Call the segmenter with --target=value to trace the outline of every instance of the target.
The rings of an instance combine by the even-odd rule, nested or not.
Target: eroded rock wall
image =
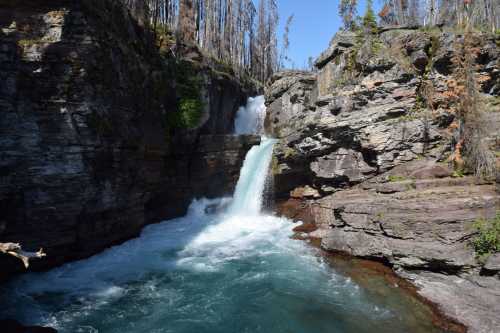
[[[243,87],[238,80],[229,76],[213,75],[211,70],[201,64],[196,65],[202,82],[204,105],[204,116],[198,128],[173,130],[168,123],[168,114],[176,111],[178,95],[175,78],[175,62],[165,60],[158,53],[148,32],[138,25],[119,1],[7,1],[0,9],[0,242],[20,242],[25,250],[34,250],[43,247],[47,255],[44,259],[32,262],[32,269],[41,269],[91,255],[111,245],[136,236],[145,224],[156,222],[184,214],[193,197],[226,195],[231,193],[247,150],[260,139],[253,137],[234,137],[230,135],[235,112],[245,101],[252,88]],[[21,261],[1,256],[1,275],[24,270]]]
[[[369,38],[346,32],[337,34],[326,51],[316,61],[317,71],[313,73],[292,71],[279,73],[273,77],[265,95],[268,106],[267,130],[280,139],[276,149],[273,167],[277,205],[281,213],[297,220],[316,225],[317,229],[308,236],[321,239],[321,248],[383,262],[418,286],[421,294],[437,304],[446,315],[467,326],[474,332],[494,332],[499,326],[500,282],[498,270],[486,268],[497,267],[493,256],[489,265],[479,261],[470,243],[476,232],[472,224],[479,218],[493,218],[500,207],[498,184],[455,173],[446,162],[451,150],[455,126],[453,91],[455,67],[453,61],[456,45],[463,37],[450,32],[404,29],[383,29],[379,35]],[[486,105],[490,147],[499,153],[500,111],[498,104],[500,89],[499,36],[475,34],[473,38],[479,88]],[[432,87],[432,98],[425,94],[424,87]]]

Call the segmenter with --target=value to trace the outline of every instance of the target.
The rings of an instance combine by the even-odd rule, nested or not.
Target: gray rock
[[[500,272],[500,253],[495,253],[491,255],[490,255],[485,264],[483,267],[485,269],[489,271],[496,272]]]
[[[336,35],[325,52],[316,61],[317,72],[308,74],[288,72],[277,76],[266,91],[268,104],[267,129],[280,140],[275,149],[274,186],[279,210],[291,218],[303,219],[318,226],[313,235],[322,239],[321,246],[326,250],[377,260],[388,264],[419,287],[422,295],[438,305],[446,315],[466,325],[474,332],[494,332],[500,326],[498,322],[500,281],[497,275],[493,277],[479,276],[498,272],[496,255],[483,268],[469,243],[474,235],[473,223],[479,217],[492,218],[500,208],[498,185],[478,181],[475,177],[452,177],[453,171],[443,163],[450,151],[455,117],[453,99],[449,99],[451,76],[456,68],[452,61],[458,36],[450,32],[425,32],[412,27],[389,27],[373,38],[356,39],[353,34],[342,32]],[[492,34],[476,33],[473,40],[478,54],[477,69],[483,83],[479,86],[484,94],[499,94],[499,49]],[[495,145],[500,119],[495,112],[490,112],[486,121],[491,124],[489,143]],[[421,91],[423,79],[433,88],[432,110],[426,108]],[[303,196],[304,188],[315,195]]]
[[[491,277],[481,277],[473,275],[466,275],[460,276],[421,271],[412,271],[398,270],[397,273],[403,277],[409,280],[418,287],[418,293],[438,306],[441,311],[448,317],[453,318],[467,326],[469,332],[480,333],[497,333],[500,326],[500,318],[497,313],[500,313],[500,284],[498,279]]]
[[[352,32],[348,31],[343,31],[336,34],[330,43],[328,49],[321,54],[316,60],[314,65],[319,69],[329,62],[337,56],[341,54],[347,49],[355,45],[356,41],[356,34]]]
[[[369,166],[364,160],[361,153],[351,150],[341,149],[328,155],[317,158],[316,160],[312,162],[310,167],[312,172],[319,178],[338,180],[342,180],[346,178],[350,183],[362,182],[367,174],[373,173],[377,170]]]
[[[427,55],[424,50],[420,50],[413,52],[411,55],[411,61],[414,66],[419,70],[424,71],[429,61],[429,59]]]

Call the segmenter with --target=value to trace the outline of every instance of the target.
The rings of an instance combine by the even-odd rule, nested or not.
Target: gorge
[[[500,333],[500,33],[486,29],[467,30],[442,23],[429,25],[378,22],[365,19],[336,33],[328,47],[308,70],[272,68],[277,46],[272,43],[277,8],[259,13],[258,31],[241,20],[242,11],[226,9],[207,15],[215,2],[180,1],[173,18],[162,12],[158,22],[140,6],[179,3],[175,1],[69,0],[4,1],[0,11],[0,332],[44,332],[40,325],[64,332],[454,332]],[[468,160],[472,146],[477,163],[473,167]],[[235,22],[213,25],[233,14]],[[31,255],[25,262],[10,254]]]
[[[316,332],[326,330],[334,332],[371,332],[375,329],[386,332],[442,332],[429,321],[428,309],[414,301],[396,286],[383,284],[372,290],[361,288],[349,278],[331,269],[315,250],[299,240],[291,240],[293,224],[289,220],[261,212],[271,158],[275,140],[263,137],[261,144],[250,149],[243,165],[233,198],[194,200],[185,217],[147,227],[138,238],[107,250],[89,259],[71,263],[45,273],[32,273],[17,279],[3,289],[2,299],[7,300],[4,314],[30,324],[46,325],[56,328],[60,332],[116,332],[131,331],[142,332],[191,332],[195,331],[214,332]],[[264,98],[255,98],[248,103],[255,117],[253,120],[243,108],[247,121],[258,125],[258,110],[262,110]]]

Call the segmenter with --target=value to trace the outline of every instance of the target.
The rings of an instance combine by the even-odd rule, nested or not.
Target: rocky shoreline
[[[268,107],[267,130],[279,139],[273,165],[275,195],[279,213],[306,224],[304,237],[312,237],[325,251],[345,254],[382,263],[416,287],[417,294],[436,306],[440,313],[459,324],[455,330],[460,331],[463,324],[471,332],[493,333],[500,325],[500,273],[497,254],[493,254],[484,263],[479,259],[470,243],[477,234],[474,224],[477,219],[494,219],[500,208],[499,184],[492,180],[480,180],[473,176],[457,173],[447,162],[453,137],[454,115],[452,101],[449,97],[455,68],[453,62],[455,33],[444,31],[426,31],[408,27],[386,29],[376,36],[377,47],[373,48],[373,41],[363,40],[353,33],[341,32],[332,40],[329,48],[316,62],[317,72],[287,71],[274,76],[266,93]],[[494,36],[478,33],[475,37],[477,76],[482,77],[481,94],[488,105],[487,118],[490,125],[489,139],[493,150],[499,151],[500,110],[495,102],[500,92],[499,51]],[[430,110],[423,105],[422,83],[433,86]]]
[[[398,288],[418,302],[429,311],[429,316],[435,326],[447,332],[454,333],[463,333],[468,331],[466,326],[455,318],[448,315],[440,309],[439,304],[420,294],[418,287],[407,278],[394,271],[391,266],[377,260],[363,259],[341,251],[336,251],[326,250],[320,246],[322,239],[317,237],[315,233],[318,229],[314,224],[307,224],[303,223],[294,229],[295,233],[293,237],[307,242],[312,246],[318,249],[323,257],[333,268],[349,277],[359,285],[368,290],[374,289],[371,278],[382,278],[387,285],[393,288]]]

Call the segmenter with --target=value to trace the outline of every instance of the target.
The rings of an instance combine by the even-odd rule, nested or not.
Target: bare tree
[[[353,30],[355,24],[357,0],[340,0],[339,7],[339,13],[342,18],[344,27],[344,29],[349,30]]]
[[[385,0],[383,8],[379,14],[382,24],[417,25],[433,26],[440,25],[455,26],[464,27],[467,19],[472,28],[496,32],[500,25],[500,0]]]
[[[185,43],[194,43],[195,39],[195,11],[194,0],[180,0],[179,9],[179,18],[178,37],[178,41]]]
[[[293,21],[294,17],[294,13],[288,17],[288,18],[285,25],[283,39],[283,45],[280,56],[279,67],[284,69],[285,65],[285,60],[286,62],[290,61],[289,56],[288,58],[288,53],[290,45],[289,36],[291,25]]]
[[[247,73],[263,81],[267,79],[278,67],[278,58],[276,33],[278,20],[278,13],[276,0],[261,0],[258,12],[252,0],[120,0],[129,8],[130,12],[141,24],[151,27],[154,36],[157,40],[165,37],[161,34],[176,32],[178,42],[186,44],[196,44],[209,55],[232,66],[238,74]]]

